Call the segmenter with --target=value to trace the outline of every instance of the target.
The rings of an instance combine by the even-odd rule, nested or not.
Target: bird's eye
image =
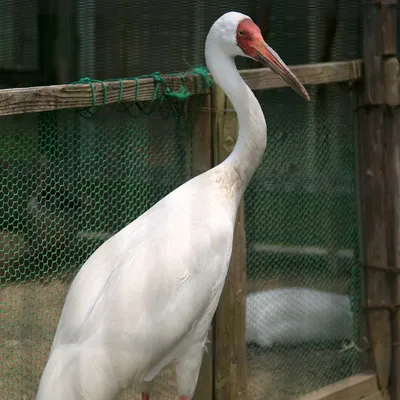
[[[244,30],[240,29],[239,31],[238,29],[238,33],[240,36],[244,36],[245,34]]]

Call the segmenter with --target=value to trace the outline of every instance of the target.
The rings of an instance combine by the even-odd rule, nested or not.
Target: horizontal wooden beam
[[[299,400],[343,400],[378,399],[376,400],[383,399],[379,392],[376,375],[372,373],[361,373],[347,378],[309,394],[300,398]]]
[[[93,105],[113,104],[122,101],[150,101],[164,94],[163,85],[159,84],[159,91],[155,95],[156,83],[154,78],[142,78],[137,80],[133,79],[115,80],[117,81],[95,82],[91,84],[72,84],[9,89],[0,90],[0,115],[6,115],[47,111],[70,108],[72,109],[89,107]],[[324,63],[294,66],[290,68],[303,84],[324,84],[359,80],[362,76],[362,60]],[[242,70],[241,74],[252,90],[259,90],[276,88],[288,86],[284,81],[268,68]],[[192,95],[205,93],[202,76],[184,75],[186,90]],[[182,77],[165,75],[163,78],[167,87],[172,91],[179,91],[182,84]]]
[[[304,85],[314,85],[352,81],[356,81],[362,79],[362,60],[352,60],[354,61],[336,62],[332,62],[313,64],[302,65],[290,67],[291,70]],[[270,89],[289,86],[285,82],[272,71],[266,68],[259,69],[245,70],[241,71],[241,75],[252,90],[257,90]]]
[[[362,400],[383,400],[383,396],[382,396],[381,392],[378,392],[370,396],[364,397],[363,396]]]
[[[86,108],[95,105],[115,104],[119,102],[136,101],[150,101],[162,96],[164,92],[162,85],[159,85],[159,90],[155,95],[156,83],[153,78],[144,78],[136,80],[127,80],[129,79],[115,81],[95,82],[91,84],[74,84],[56,85],[9,89],[0,90],[0,116],[33,112],[37,112],[50,111],[60,109],[73,109]],[[192,95],[204,93],[201,76],[185,75],[185,87]],[[181,78],[167,76],[163,78],[168,88],[173,91],[179,91],[182,84]]]
[[[330,249],[322,247],[314,246],[294,246],[282,245],[263,243],[255,243],[252,247],[253,250],[258,252],[293,255],[296,256],[317,256],[326,257],[331,254]],[[354,259],[355,255],[352,249],[338,249],[334,254],[336,257],[344,259]]]

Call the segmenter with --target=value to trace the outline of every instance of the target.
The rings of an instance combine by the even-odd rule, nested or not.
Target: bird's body
[[[172,362],[176,364],[177,384],[181,399],[191,399],[195,389],[208,331],[220,297],[230,261],[237,208],[244,191],[260,162],[266,146],[266,125],[263,113],[257,99],[241,78],[234,64],[234,55],[245,55],[237,43],[236,32],[248,17],[238,13],[227,13],[216,22],[211,29],[206,42],[206,58],[210,72],[231,100],[238,113],[239,137],[233,153],[221,164],[182,185],[98,248],[81,269],[71,285],[63,309],[48,361],[41,379],[36,400],[115,400],[122,391],[134,384],[143,387],[143,383],[152,381],[162,368]],[[242,27],[250,35],[255,34],[257,44],[262,39],[256,25]]]
[[[353,318],[349,296],[341,294],[305,288],[294,287],[292,288],[281,288],[250,293],[247,297],[246,324],[246,339],[247,343],[253,342],[263,347],[270,347],[277,344],[286,345],[296,345],[306,342],[342,341],[351,340]]]
[[[218,189],[223,182],[217,178],[221,175],[215,169],[188,182],[164,198],[153,207],[102,245],[89,259],[79,272],[68,293],[51,352],[50,360],[42,380],[47,378],[54,386],[51,391],[52,399],[71,398],[114,399],[120,391],[136,382],[149,381],[166,365],[172,361],[185,363],[184,369],[191,368],[185,357],[189,352],[198,353],[193,362],[201,362],[207,333],[223,286],[231,254],[233,230],[232,217],[235,213],[236,203],[229,190],[224,198],[217,197]],[[105,376],[99,376],[99,382],[94,381],[97,371],[106,371],[109,391],[105,391],[101,382]],[[215,190],[199,191],[199,186],[206,185],[213,187],[214,182]],[[90,395],[84,393],[90,378],[93,383]],[[71,386],[69,382],[79,382],[80,378],[84,384]],[[69,390],[73,391],[69,396],[65,397]],[[185,204],[177,200],[186,199]],[[40,390],[37,398],[42,399]],[[82,374],[88,374],[84,380]]]

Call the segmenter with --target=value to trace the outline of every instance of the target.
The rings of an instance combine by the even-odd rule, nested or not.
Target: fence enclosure
[[[400,349],[399,287],[400,155],[398,134],[399,68],[397,57],[397,0],[384,0],[363,3],[363,58],[346,61],[330,61],[293,66],[292,70],[309,91],[313,102],[306,104],[278,77],[266,68],[240,70],[244,79],[259,98],[266,115],[268,130],[267,153],[240,205],[229,273],[213,324],[196,391],[195,399],[236,400],[249,398],[277,400],[400,399]],[[0,245],[0,399],[33,399],[47,358],[67,289],[80,266],[100,244],[180,184],[220,163],[232,151],[237,135],[237,119],[229,100],[218,87],[212,86],[202,67],[185,74],[155,74],[144,77],[96,81],[87,78],[72,84],[40,86],[0,90],[0,160],[2,164],[0,197],[2,218]],[[268,347],[249,341],[245,334],[251,324],[263,333],[263,314],[268,321],[268,302],[248,310],[249,293],[268,293],[285,287],[312,289],[342,296],[353,321],[349,323],[341,316],[345,340]],[[157,399],[175,398],[174,373],[168,369],[162,373],[154,394]],[[299,303],[287,314],[276,315],[289,323],[304,311]],[[96,70],[90,54],[82,58]],[[121,399],[139,395],[133,391],[122,394]],[[60,75],[69,76],[69,72],[61,69]],[[332,313],[339,308],[333,301]],[[290,299],[281,296],[283,305]]]

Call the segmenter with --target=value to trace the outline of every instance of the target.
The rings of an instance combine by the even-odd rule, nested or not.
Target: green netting
[[[191,130],[200,110],[201,99],[192,97],[183,102],[173,100],[155,104],[123,104],[92,109],[89,119],[86,113],[71,110],[5,117],[1,118],[0,151],[0,202],[1,206],[0,251],[0,364],[1,375],[0,399],[32,399],[37,390],[39,379],[45,364],[69,284],[82,264],[103,241],[140,215],[160,199],[191,177]],[[167,380],[162,381],[155,394],[159,398],[171,398],[176,392],[170,371],[166,371]],[[152,112],[149,116],[145,111],[152,105]],[[120,398],[132,399],[132,394]]]
[[[354,138],[355,93],[346,86],[326,87],[325,100],[307,104],[288,89],[269,91],[260,96],[268,123],[268,148],[262,165],[257,172],[245,195],[245,218],[247,241],[247,286],[249,292],[256,292],[260,295],[248,305],[247,328],[259,336],[248,344],[248,388],[254,399],[293,399],[356,373],[360,371],[360,354],[353,342],[359,344],[360,288],[356,202]],[[320,328],[329,332],[333,339],[304,340],[300,343],[293,343],[294,337],[302,335],[301,321],[308,321],[310,331],[303,334],[309,337]],[[300,288],[314,289],[324,293],[310,303],[302,300]],[[275,289],[291,288],[291,292],[280,291],[275,297],[270,297]],[[289,102],[291,113],[283,111]],[[338,332],[330,324],[336,320]],[[269,340],[274,340],[274,347],[267,346]],[[353,327],[348,315],[353,312]],[[348,297],[338,298],[337,293]]]
[[[0,269],[1,289],[0,318],[0,366],[3,378],[0,388],[0,397],[9,399],[32,398],[47,357],[67,288],[80,266],[102,242],[191,176],[191,127],[199,114],[201,99],[191,98],[185,102],[157,104],[148,115],[134,105],[123,104],[96,108],[89,118],[71,110],[1,118],[0,152],[1,168],[1,205]],[[268,122],[268,148],[262,165],[256,174],[245,196],[249,293],[284,287],[304,287],[349,294],[354,315],[354,329],[345,324],[349,337],[357,342],[360,288],[357,239],[353,131],[354,96],[350,87],[327,87],[324,102],[307,104],[287,89],[269,91],[260,96]],[[248,342],[248,391],[256,399],[295,399],[300,395],[353,374],[360,369],[359,354],[354,347],[342,352],[344,341],[304,342],[299,345],[270,347]],[[248,330],[254,325],[262,332],[271,328],[262,324],[262,316],[267,315],[271,304],[262,301],[248,310]],[[171,398],[175,395],[174,374],[168,369],[159,381],[157,398]],[[275,312],[274,320],[290,324],[294,315]],[[283,109],[287,103],[292,104],[290,117]],[[300,305],[292,311],[302,313]],[[283,305],[289,298],[281,296]],[[296,118],[297,130],[292,129]],[[178,108],[181,118],[176,119]]]

